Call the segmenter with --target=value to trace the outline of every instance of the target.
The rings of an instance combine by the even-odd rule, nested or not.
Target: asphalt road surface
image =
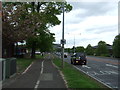
[[[118,88],[118,65],[120,65],[120,62],[119,64],[117,59],[105,58],[91,56],[87,56],[87,65],[81,65],[83,66],[79,65],[74,65],[75,68],[87,74],[97,80],[110,88]],[[64,61],[69,63],[70,65],[70,56],[68,56],[68,57],[64,59]]]
[[[26,90],[26,89],[29,90],[29,89],[32,90],[39,90],[41,88],[67,88],[63,79],[58,70],[53,64],[50,58],[50,55],[45,58],[46,59],[41,60],[37,60],[31,64],[31,66],[27,69],[19,76],[15,78],[11,78],[11,79],[6,81],[3,85],[3,90],[8,90],[10,87],[10,90],[12,90],[12,88],[21,88],[19,89],[24,88]]]

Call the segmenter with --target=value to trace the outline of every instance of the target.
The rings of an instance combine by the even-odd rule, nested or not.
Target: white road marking
[[[118,74],[118,72],[112,71],[108,71],[111,72],[113,74]]]
[[[117,72],[113,71],[103,71],[106,72],[108,74],[119,74]]]
[[[43,64],[44,62],[43,60],[41,67],[41,75],[43,72],[43,66],[44,68]]]
[[[89,69],[90,68],[92,68],[86,65],[82,65],[82,67],[85,67]]]
[[[117,76],[118,72],[112,71],[100,71],[100,73],[93,72],[96,74],[94,75],[105,75],[116,74]]]
[[[86,73],[93,76],[98,75],[102,75],[94,71],[90,71],[92,72],[88,72]]]
[[[118,68],[118,66],[112,65],[110,64],[106,64],[106,66],[115,67],[113,68]]]
[[[40,80],[38,80],[36,84],[38,85],[40,82]]]
[[[113,88],[102,81],[103,80],[98,79],[91,75],[87,72],[87,73],[79,68],[75,66],[72,67],[74,67],[80,71],[81,71],[91,77],[98,81],[106,86],[110,88]]]
[[[22,75],[26,73],[32,65],[34,63],[32,61],[32,64],[30,64],[27,68],[22,74]]]
[[[38,84],[36,84],[34,88],[36,88],[33,90],[37,90],[38,86]]]
[[[99,72],[103,74],[100,75],[104,75],[107,74],[102,71]]]
[[[39,75],[39,77],[34,88],[34,90],[38,90],[37,89],[40,83],[40,78],[41,78]],[[43,74],[44,62],[45,61],[42,61],[41,68],[40,75],[42,74]]]

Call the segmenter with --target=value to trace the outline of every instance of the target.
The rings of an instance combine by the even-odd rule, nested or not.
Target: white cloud
[[[109,3],[97,3],[92,6],[92,2],[91,4],[90,2],[90,6],[87,6],[89,3],[85,4],[87,5],[85,6],[84,7],[85,3],[80,3],[81,5],[81,7],[77,7],[70,12],[66,14],[65,12],[65,38],[67,41],[67,45],[66,43],[65,47],[72,47],[74,44],[74,35],[75,37],[75,45],[78,46],[82,46],[86,47],[89,44],[93,45],[91,46],[97,45],[97,44],[100,40],[104,41],[109,44],[113,44],[112,43],[115,37],[118,33],[118,14],[117,3],[112,3],[113,2]],[[62,38],[62,24],[59,25],[52,28],[51,29],[56,35],[56,43],[60,43],[60,39]],[[59,16],[59,19],[62,20],[62,16]],[[88,13],[92,10],[93,10],[92,13]],[[80,34],[81,32],[81,35],[77,35]],[[74,7],[75,3],[73,6]],[[91,9],[90,7],[91,5]],[[97,10],[96,8],[97,6]],[[82,7],[84,8],[81,8]],[[102,9],[99,9],[100,8]]]

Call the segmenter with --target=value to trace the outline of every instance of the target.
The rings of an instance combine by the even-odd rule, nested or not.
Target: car
[[[40,55],[42,53],[38,51],[35,52],[36,55]]]
[[[83,53],[74,53],[71,57],[71,64],[75,64],[74,65],[76,64],[85,65],[87,64],[87,59],[85,54]]]

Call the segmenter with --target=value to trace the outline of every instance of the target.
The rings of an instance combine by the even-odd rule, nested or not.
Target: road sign
[[[62,44],[66,44],[66,40],[65,39],[63,40],[62,38],[61,43]]]

